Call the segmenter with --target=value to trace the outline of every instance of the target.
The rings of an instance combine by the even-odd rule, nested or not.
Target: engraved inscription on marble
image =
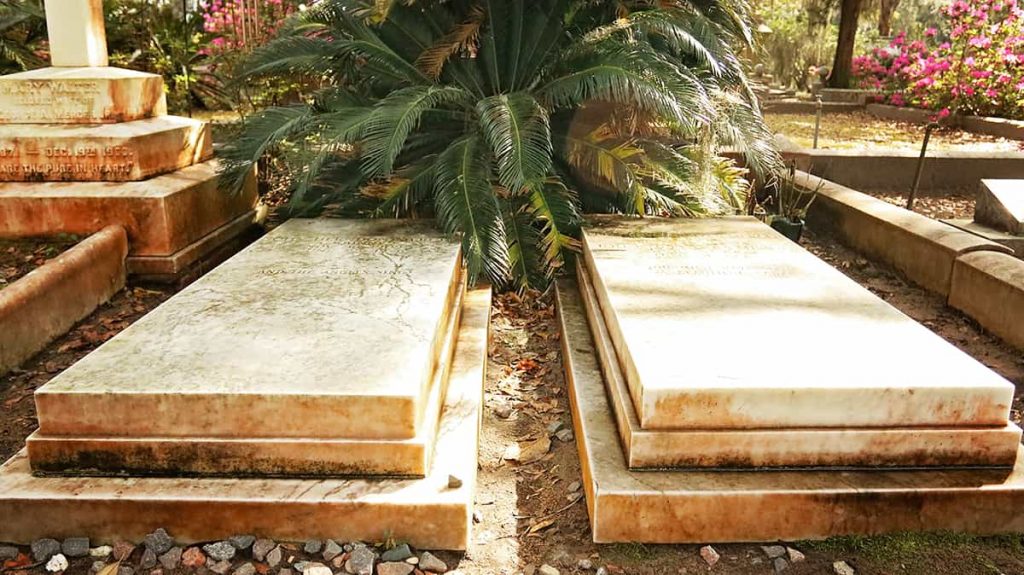
[[[128,146],[77,145],[73,146],[61,145],[24,146],[0,143],[0,179],[22,179],[26,180],[45,179],[100,179],[129,177],[137,166],[136,153]]]
[[[4,105],[0,107],[0,119],[7,117],[27,116],[51,118],[55,121],[73,120],[91,114],[98,100],[103,97],[104,84],[95,80],[19,80],[21,81],[0,82],[0,100]]]

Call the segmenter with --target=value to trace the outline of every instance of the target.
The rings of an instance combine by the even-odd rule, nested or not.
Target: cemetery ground
[[[0,290],[3,288],[72,247],[78,242],[79,238],[72,236],[56,237],[43,240],[0,240]]]
[[[465,575],[540,573],[543,566],[553,567],[561,573],[592,573],[602,566],[608,574],[718,573],[742,575],[773,573],[773,562],[759,544],[713,545],[718,562],[710,569],[698,545],[595,545],[591,541],[561,362],[560,341],[552,294],[529,293],[522,297],[507,293],[496,299],[491,321],[492,335],[480,448],[473,542],[467,554],[437,553],[450,567]],[[844,561],[861,574],[1024,574],[1024,548],[1018,536],[983,538],[949,534],[907,535],[866,538],[837,538],[822,542],[788,542],[796,561],[787,563],[787,574],[834,573],[834,562]],[[1018,386],[1011,419],[1020,424],[1024,408],[1024,358],[930,293],[912,285],[891,270],[865,259],[826,236],[809,231],[803,246]],[[0,379],[0,458],[14,454],[36,426],[33,391],[173,294],[172,287],[130,286],[26,364]],[[73,560],[69,575],[86,575],[94,559],[82,558]],[[779,353],[799,364],[799,341],[783,343]],[[151,569],[140,570],[141,547],[124,563],[140,575],[150,575]],[[312,558],[300,543],[287,550],[294,563]],[[232,569],[244,565],[249,556],[240,552]],[[25,569],[13,565],[2,572],[18,575]],[[40,565],[29,572],[43,572]],[[266,565],[257,561],[257,571]]]
[[[919,152],[925,126],[883,119],[864,111],[838,113],[822,113],[818,148],[838,150],[884,150]],[[1012,152],[1021,150],[1021,141],[975,133],[952,127],[943,127],[932,133],[929,150],[936,151],[985,152]],[[765,112],[765,120],[773,131],[784,135],[796,145],[803,148],[812,148],[816,117],[813,113],[779,113]]]

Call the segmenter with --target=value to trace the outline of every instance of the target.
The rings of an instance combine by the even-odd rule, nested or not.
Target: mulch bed
[[[15,240],[0,239],[0,289],[6,287],[33,270],[59,255],[79,242],[80,238],[76,236],[63,236],[54,238]]]

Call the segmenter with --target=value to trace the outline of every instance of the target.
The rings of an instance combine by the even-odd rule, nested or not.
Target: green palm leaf
[[[499,182],[515,195],[530,182],[538,182],[547,176],[551,165],[552,150],[550,128],[546,110],[528,94],[519,92],[513,94],[493,96],[478,102],[477,107],[482,131],[489,143],[497,164]]]

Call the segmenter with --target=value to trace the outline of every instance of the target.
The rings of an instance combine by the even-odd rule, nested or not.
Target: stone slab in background
[[[88,533],[95,541],[140,540],[158,525],[167,529],[180,544],[220,540],[239,533],[254,533],[281,541],[331,538],[348,541],[404,541],[418,548],[465,550],[471,539],[472,509],[476,483],[478,435],[487,355],[490,289],[474,289],[467,293],[451,377],[436,446],[437,453],[428,476],[422,479],[322,479],[62,478],[32,476],[27,456],[22,452],[0,468],[0,540],[24,544],[41,537],[63,538]],[[283,410],[267,423],[291,424],[299,416]],[[451,475],[462,481],[460,487],[451,487]]]
[[[459,246],[436,233],[430,221],[297,220],[289,221],[184,290],[36,391],[40,435],[80,437],[173,437],[407,439],[415,437],[423,420],[432,376],[461,274]]]
[[[108,62],[103,6],[103,0],[47,0],[46,9],[47,28],[51,61],[52,65],[58,67],[107,66]]]
[[[846,428],[727,430],[645,430],[640,425],[587,273],[580,265],[577,275],[581,301],[585,311],[606,387],[609,404],[614,414],[627,465],[630,469],[703,468],[827,467],[894,468],[968,466],[1012,466],[1016,461],[1021,438],[1021,429],[1012,423],[999,427]]]
[[[819,427],[1007,426],[1014,386],[827,264],[751,217],[695,220],[628,220],[600,217],[584,232],[584,258],[642,428],[646,429],[741,429]]]
[[[1024,235],[1024,179],[1002,180],[986,179],[981,182],[975,205],[974,221],[1014,235]]]
[[[1024,350],[1024,261],[1005,254],[991,253],[973,253],[959,257],[954,268],[952,287],[949,299],[949,305],[962,311],[980,323],[982,327],[1020,350]]]
[[[0,123],[49,124],[92,124],[125,122],[167,114],[163,78],[158,75],[110,67],[59,68],[53,67],[0,76]]]
[[[217,161],[209,161],[145,181],[117,183],[109,182],[72,182],[0,183],[0,237],[30,237],[60,234],[90,234],[110,224],[119,224],[127,230],[130,242],[130,256],[172,256],[227,224],[252,211],[258,199],[255,178],[238,194],[229,194],[218,188]]]
[[[949,530],[981,534],[1013,533],[1024,529],[1024,449],[1014,469],[870,471],[833,470],[721,471],[696,470],[631,472],[627,467],[575,282],[570,280],[558,283],[558,313],[562,328],[563,358],[593,537],[596,543],[703,543],[818,539],[841,535],[873,535],[896,532]]]
[[[11,182],[56,181],[129,181],[146,179],[208,160],[212,155],[212,140],[209,127],[205,122],[174,116],[160,117],[115,124],[93,125],[78,125],[0,124],[0,181]]]
[[[1005,231],[998,230],[986,225],[967,219],[956,219],[940,220],[944,223],[987,240],[1004,246],[1008,248],[1012,251],[1014,256],[1020,259],[1024,259],[1024,235],[1015,235]]]
[[[109,226],[87,238],[64,253],[36,269],[0,291],[0,375],[29,358],[117,293],[125,284],[125,263],[128,247],[125,231],[118,226]]]

